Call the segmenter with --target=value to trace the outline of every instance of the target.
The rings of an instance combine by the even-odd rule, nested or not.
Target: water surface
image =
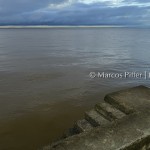
[[[150,53],[149,49],[150,45],[150,29],[118,28],[59,28],[53,29],[0,29],[0,147],[4,150],[34,150],[53,141],[60,137],[62,133],[72,126],[75,121],[83,117],[84,111],[86,111],[93,107],[95,103],[100,101],[103,99],[104,95],[110,92],[141,84],[149,86],[149,80],[141,79],[108,79],[96,78],[92,79],[88,76],[90,72],[111,72],[118,73],[126,71],[135,71],[139,72],[150,71],[149,67],[150,63],[149,59]]]

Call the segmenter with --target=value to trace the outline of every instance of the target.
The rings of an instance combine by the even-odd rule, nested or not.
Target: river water
[[[39,29],[0,29],[0,148],[3,150],[33,150],[41,147],[59,138],[67,129],[73,125],[75,121],[83,117],[84,112],[92,108],[96,102],[102,101],[105,94],[118,90],[138,85],[144,85],[149,86],[149,78],[145,79],[144,74],[146,71],[148,77],[150,62],[150,29],[128,28],[113,28],[61,28]],[[120,74],[129,73],[131,74],[127,78],[105,77],[99,77],[92,78],[89,76],[90,72],[101,73]],[[130,73],[136,73],[142,73],[142,77],[140,78]]]

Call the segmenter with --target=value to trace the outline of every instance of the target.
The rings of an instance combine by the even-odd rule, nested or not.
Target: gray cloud
[[[0,0],[0,25],[7,25],[14,24],[23,25],[21,24],[28,25],[36,24],[43,25],[41,24],[56,25],[99,25],[103,24],[108,25],[106,24],[117,25],[150,25],[150,2],[147,0],[139,1],[141,0],[122,0],[117,4],[110,0],[110,1],[99,0],[88,3],[83,0],[73,1],[75,0],[43,0],[45,1],[37,0]]]

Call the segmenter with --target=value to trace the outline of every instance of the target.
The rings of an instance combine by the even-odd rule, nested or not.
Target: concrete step
[[[111,123],[109,121],[102,116],[96,111],[93,109],[90,111],[85,113],[85,119],[89,121],[92,125],[96,127],[97,126],[106,126],[104,125]]]
[[[125,116],[126,116],[126,114],[117,109],[108,103],[104,102],[102,103],[96,104],[95,106],[95,110],[102,115],[107,119],[111,121],[122,118]]]
[[[61,138],[62,139],[64,139],[74,135],[78,134],[79,132],[75,126],[71,128],[70,128],[64,132]]]
[[[41,150],[99,150],[150,150],[150,88],[142,86],[136,87],[109,94],[105,97],[105,102],[108,103],[125,114],[129,114],[127,116],[112,122],[102,117],[102,115],[95,110],[88,111],[85,115],[85,119],[78,122],[78,127],[86,122],[89,124],[91,123],[93,126],[104,125],[103,129],[100,126],[85,133],[82,133],[57,142],[45,147]],[[105,111],[104,112],[108,113],[112,118],[112,116],[118,118],[118,116],[109,108],[105,108],[107,104],[103,105],[105,106],[99,108]],[[83,130],[84,131],[83,127],[79,127]],[[107,114],[104,113],[103,116]],[[87,119],[88,121],[84,120]]]
[[[128,115],[134,112],[134,108],[132,107],[129,106],[131,105],[124,103],[126,102],[123,103],[118,101],[117,98],[114,98],[113,95],[109,94],[110,95],[106,95],[104,99],[104,101],[110,104],[119,110],[123,112]]]
[[[91,130],[93,127],[87,120],[83,119],[78,121],[77,121],[74,128],[78,131],[77,132],[81,133],[82,132],[89,130]]]
[[[123,112],[127,114],[130,114],[136,112],[140,108],[144,106],[144,107],[149,106],[150,102],[150,88],[148,88],[144,86],[138,86],[133,88],[132,88],[124,90],[123,90],[109,94],[106,95],[104,99],[105,101],[109,103]]]

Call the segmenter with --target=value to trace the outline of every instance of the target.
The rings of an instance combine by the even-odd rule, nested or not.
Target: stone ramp
[[[149,150],[150,146],[150,116],[149,118],[150,112],[143,112],[145,113],[133,114],[128,117],[123,118],[123,120],[119,120],[113,124],[109,126],[101,128],[97,127],[92,130],[88,132],[84,132],[81,134],[76,135],[66,139],[57,144],[52,146],[53,147],[47,147],[47,149],[48,150]],[[46,149],[42,149],[45,150],[46,150]]]
[[[150,138],[150,89],[146,87],[142,86],[136,87],[106,95],[104,101],[95,105],[94,109],[91,110],[85,113],[84,119],[77,121],[73,128],[76,132],[69,137],[59,142],[47,147],[50,150],[90,150],[124,150],[128,149],[139,150],[149,150]],[[47,150],[44,147],[43,150]]]

